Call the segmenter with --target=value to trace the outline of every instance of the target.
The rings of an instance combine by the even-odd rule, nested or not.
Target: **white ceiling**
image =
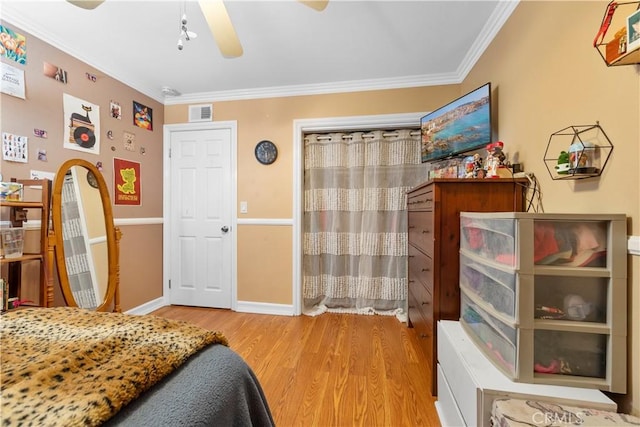
[[[324,11],[318,12],[296,1],[253,1],[225,0],[226,6],[244,50],[243,56],[232,59],[222,57],[210,33],[197,2],[108,0],[95,10],[84,10],[61,0],[37,1],[0,0],[0,17],[8,23],[17,26],[164,104],[205,100],[242,99],[269,96],[279,96],[460,83],[517,5],[516,0],[498,1],[359,1],[331,0]],[[177,50],[181,10],[186,10],[189,30],[198,33],[198,38],[184,43],[184,50]],[[164,97],[162,87],[171,87],[183,95],[178,97]]]

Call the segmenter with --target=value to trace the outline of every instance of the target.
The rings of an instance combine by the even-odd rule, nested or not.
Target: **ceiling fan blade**
[[[103,0],[66,0],[70,3],[81,8],[85,9],[90,10],[94,9],[100,5],[105,1]]]
[[[215,40],[222,54],[226,58],[234,58],[243,55],[243,50],[225,6],[222,0],[200,0],[199,3],[203,13]]]
[[[328,3],[329,0],[299,0],[299,2],[318,11],[322,11],[327,7]]]

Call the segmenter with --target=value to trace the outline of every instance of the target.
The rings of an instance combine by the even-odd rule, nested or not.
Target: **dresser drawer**
[[[433,263],[432,259],[421,252],[410,243],[408,246],[408,257],[409,279],[411,283],[412,279],[416,283],[420,283],[427,288],[430,293],[432,293],[433,287]]]
[[[433,192],[433,186],[429,186],[412,192],[407,201],[407,208],[409,211],[416,210],[423,210],[432,211],[434,203]]]
[[[409,319],[411,325],[415,330],[419,343],[423,350],[425,355],[428,359],[430,368],[435,361],[434,352],[434,333],[432,317],[428,318],[424,318],[424,312],[421,308],[421,305],[419,297],[415,297],[410,289],[408,294],[409,296]]]
[[[434,241],[433,213],[424,211],[408,212],[408,238],[411,243],[420,248],[428,255],[433,255]]]
[[[432,327],[433,325],[433,298],[429,290],[419,283],[410,283],[409,292],[414,298],[413,304],[416,311],[420,312],[422,318]],[[410,305],[411,307],[411,300]]]

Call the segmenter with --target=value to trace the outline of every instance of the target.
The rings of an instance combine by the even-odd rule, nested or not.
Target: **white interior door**
[[[231,308],[232,302],[233,231],[232,226],[233,211],[232,196],[232,129],[228,127],[176,131],[170,132],[169,171],[170,192],[169,199],[169,241],[164,244],[169,256],[169,300],[170,304],[223,308]]]

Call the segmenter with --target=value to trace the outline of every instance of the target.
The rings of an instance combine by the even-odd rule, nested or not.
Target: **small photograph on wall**
[[[22,99],[26,99],[25,94],[25,83],[24,70],[12,66],[3,62],[0,62],[0,72],[1,76],[0,87],[2,93]]]
[[[141,174],[140,163],[131,161],[124,159],[114,158],[114,205],[122,205],[141,206]]]
[[[639,9],[627,18],[627,27],[628,41],[627,52],[630,52],[640,47],[640,11]]]
[[[63,94],[64,114],[64,148],[91,153],[96,155],[100,153],[100,117],[99,106],[67,94]]]
[[[2,132],[2,144],[3,160],[24,163],[28,163],[28,137],[13,134],[6,132]]]
[[[111,117],[116,119],[121,120],[121,115],[122,115],[121,111],[121,107],[119,103],[111,100],[110,105],[110,113]]]
[[[20,64],[24,65],[27,63],[26,40],[25,36],[22,35],[5,26],[0,25],[0,44],[2,48],[0,51],[0,56],[10,59]]]
[[[51,64],[47,62],[43,62],[43,74],[48,77],[65,84],[67,83],[67,71],[55,65]]]
[[[134,125],[151,131],[153,130],[152,123],[152,109],[137,102],[133,100],[133,119]]]

